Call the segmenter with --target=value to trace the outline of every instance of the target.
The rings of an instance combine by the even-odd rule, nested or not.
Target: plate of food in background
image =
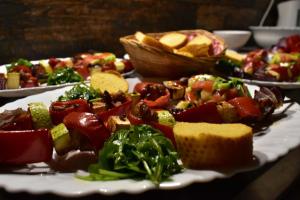
[[[0,97],[19,97],[26,96],[71,85],[73,85],[78,82],[88,82],[92,72],[99,71],[114,71],[126,77],[131,75],[134,71],[134,70],[130,61],[126,59],[119,59],[112,53],[92,52],[94,53],[84,53],[78,54],[73,57],[65,58],[53,58],[35,61],[31,61],[24,59],[20,59],[13,63],[0,66]]]
[[[218,61],[217,65],[217,69],[223,73],[229,76],[242,78],[245,83],[258,85],[265,86],[275,86],[279,87],[283,89],[295,89],[300,88],[300,50],[299,46],[300,42],[300,35],[294,35],[282,39],[275,45],[269,49],[257,49],[247,53],[248,54],[240,54],[236,52],[231,50],[227,50],[224,57]]]

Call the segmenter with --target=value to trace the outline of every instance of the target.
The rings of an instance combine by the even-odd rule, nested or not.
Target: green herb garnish
[[[56,69],[53,73],[49,75],[47,83],[49,85],[55,85],[67,83],[77,82],[81,82],[84,80],[82,76],[80,75],[75,71],[72,68],[68,67],[63,67],[65,68],[60,68]]]
[[[57,99],[60,101],[66,101],[74,99],[84,99],[88,101],[89,101],[100,98],[100,93],[91,87],[83,83],[79,84],[78,84],[74,86],[73,87],[73,88],[68,91],[66,91],[64,95],[61,96]]]
[[[138,179],[150,179],[153,183],[157,185],[162,181],[166,180],[172,175],[180,172],[183,168],[178,163],[178,156],[171,141],[165,137],[162,133],[148,125],[140,125],[136,126],[132,126],[128,129],[123,129],[118,131],[111,136],[99,153],[99,159],[97,164],[94,164],[89,167],[89,176],[82,176],[78,175],[75,177],[85,180],[93,181],[102,180],[113,180],[129,178]]]

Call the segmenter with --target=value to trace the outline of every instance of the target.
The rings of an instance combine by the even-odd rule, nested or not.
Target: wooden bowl
[[[180,33],[189,34],[202,34],[213,40],[217,41],[221,44],[218,54],[213,56],[197,57],[192,58],[166,51],[166,50],[144,44],[136,40],[134,35],[125,36],[120,38],[120,41],[129,55],[132,63],[138,73],[145,77],[154,77],[175,78],[179,78],[185,76],[189,76],[193,74],[202,73],[217,74],[214,67],[217,60],[224,54],[226,47],[225,43],[223,39],[207,31],[203,30],[183,30],[181,31],[175,31]],[[163,35],[172,32],[164,32],[162,33],[148,33],[147,35],[151,36],[158,39]]]

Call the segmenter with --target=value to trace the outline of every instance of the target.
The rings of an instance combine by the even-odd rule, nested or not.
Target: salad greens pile
[[[77,174],[77,178],[90,181],[103,180],[114,180],[127,178],[142,179],[150,179],[154,184],[158,185],[161,181],[165,180],[170,176],[181,171],[182,170],[182,166],[178,164],[178,155],[171,141],[165,137],[162,133],[148,125],[140,125],[136,126],[132,126],[128,129],[122,129],[114,133],[104,145],[101,151],[100,149],[98,163],[90,165],[89,170],[89,176],[81,176]]]
[[[100,94],[98,91],[91,87],[83,83],[79,83],[81,84],[78,84],[73,87],[68,91],[66,91],[64,95],[60,96],[58,99],[58,101],[66,101],[76,99],[84,99],[88,101],[92,101],[91,100],[100,98]]]
[[[80,75],[73,69],[69,67],[62,67],[64,68],[59,68],[54,71],[53,73],[49,75],[47,83],[49,85],[55,85],[67,83],[77,82],[81,82],[84,80],[82,76]]]

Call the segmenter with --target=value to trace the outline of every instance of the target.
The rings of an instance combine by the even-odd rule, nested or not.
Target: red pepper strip
[[[88,112],[91,110],[87,101],[83,99],[74,99],[76,100],[62,101],[58,101],[51,103],[49,110],[49,111],[53,125],[57,125],[60,123],[62,123],[65,116],[72,112]]]
[[[163,96],[161,96],[155,100],[154,101],[145,99],[143,101],[149,106],[147,107],[154,108],[162,108],[166,106],[167,105],[168,105],[170,98],[170,93],[166,88],[166,94]]]
[[[223,121],[217,109],[216,104],[215,102],[207,102],[207,103],[200,105],[201,106],[191,108],[178,113],[174,113],[173,115],[176,121],[191,122],[204,122],[215,123],[219,123],[223,122]]]
[[[262,115],[261,111],[259,108],[259,107],[255,101],[249,97],[237,97],[231,100],[228,102],[236,108],[239,115],[242,119],[245,118],[260,118]]]
[[[151,84],[156,84],[158,83],[148,82],[139,82],[141,83],[137,83],[134,88],[134,92],[136,92],[141,93],[146,86],[150,84],[153,85]]]
[[[29,130],[7,131],[0,131],[0,163],[3,164],[19,165],[24,164],[40,162],[46,162],[51,160],[52,156],[53,146],[52,141],[52,137],[47,129],[40,129],[36,130]]]
[[[72,138],[72,134],[78,133],[79,134],[88,140],[89,143],[96,152],[102,147],[105,141],[109,138],[110,134],[110,133],[101,122],[100,122],[95,114],[86,112],[72,112],[66,116],[63,121],[63,122],[70,132]]]
[[[137,117],[130,112],[129,112],[127,117],[131,124],[136,125],[142,124],[146,124],[150,125],[155,128],[161,131],[165,136],[166,137],[171,140],[175,147],[176,145],[175,139],[174,137],[173,128],[165,125],[160,124],[156,122],[143,121],[141,118]]]
[[[131,106],[132,100],[128,98],[127,101],[118,106],[115,107],[103,112],[100,112],[96,113],[99,118],[100,119],[104,122],[106,122],[109,117],[112,116],[117,116],[126,115],[128,112]]]

